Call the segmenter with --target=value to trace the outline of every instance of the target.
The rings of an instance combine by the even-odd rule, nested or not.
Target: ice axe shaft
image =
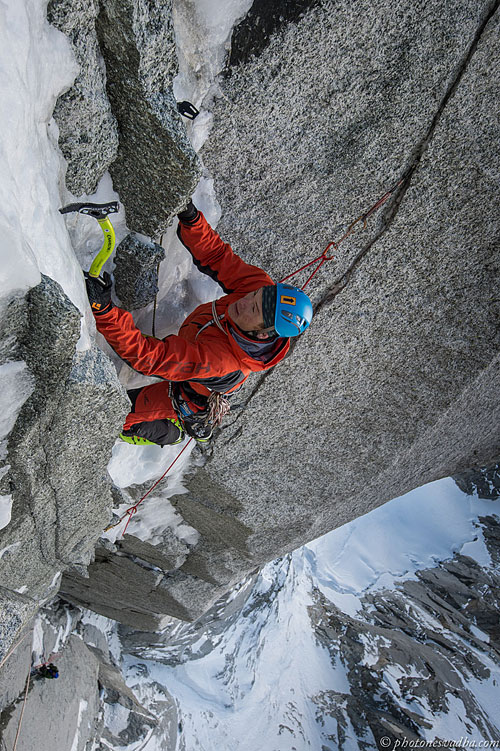
[[[119,203],[115,201],[103,204],[89,203],[75,203],[67,205],[59,210],[61,214],[76,212],[82,214],[90,216],[96,219],[104,235],[104,242],[102,247],[94,259],[89,270],[89,276],[97,278],[100,274],[102,268],[112,253],[115,245],[115,234],[114,229],[108,217],[109,214],[118,212],[119,208]]]

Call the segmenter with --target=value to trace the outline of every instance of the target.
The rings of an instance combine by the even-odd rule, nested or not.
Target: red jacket
[[[196,267],[216,280],[227,294],[215,302],[218,319],[224,316],[221,322],[223,331],[213,322],[212,303],[201,304],[186,318],[177,335],[171,335],[161,340],[143,334],[135,325],[131,314],[115,306],[109,312],[96,317],[96,326],[120,357],[138,372],[148,376],[156,376],[169,381],[185,382],[200,395],[208,395],[212,390],[228,393],[238,387],[251,373],[267,370],[282,360],[289,350],[289,339],[278,338],[272,358],[265,363],[246,353],[231,334],[227,309],[230,304],[252,291],[273,283],[272,279],[260,268],[247,264],[235,254],[229,244],[224,243],[207,222],[201,212],[193,224],[179,223],[179,237],[192,255]]]

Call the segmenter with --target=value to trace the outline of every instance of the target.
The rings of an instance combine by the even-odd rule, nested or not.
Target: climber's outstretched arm
[[[193,260],[198,269],[212,278],[220,285],[227,294],[234,292],[248,292],[273,283],[272,279],[260,268],[246,263],[234,253],[230,245],[223,242],[219,235],[210,226],[202,213],[191,203],[186,210],[179,215],[178,235],[181,241],[193,256]]]

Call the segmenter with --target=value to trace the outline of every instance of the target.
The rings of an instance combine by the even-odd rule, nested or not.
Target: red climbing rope
[[[136,504],[128,508],[124,514],[114,523],[109,525],[105,528],[105,532],[119,525],[127,516],[129,517],[121,536],[124,536],[133,515],[136,513],[139,506],[145,499],[164,478],[193,440],[193,438],[190,438],[166,470],[162,475],[140,499]]]
[[[374,204],[368,211],[361,215],[350,224],[342,237],[337,241],[333,241],[328,244],[323,253],[311,261],[290,274],[281,279],[281,283],[295,276],[302,271],[317,263],[317,265],[304,284],[301,289],[305,288],[323,265],[327,261],[335,259],[334,253],[329,254],[331,247],[336,251],[339,245],[349,237],[353,233],[355,226],[360,222],[364,223],[362,229],[366,228],[368,218],[384,204],[401,184],[405,181],[406,174]]]

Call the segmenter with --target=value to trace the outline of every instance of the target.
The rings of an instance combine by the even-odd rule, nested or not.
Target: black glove
[[[179,220],[186,224],[193,224],[199,216],[199,211],[190,200],[187,207],[181,212],[177,215]]]
[[[110,274],[105,271],[101,277],[92,277],[85,271],[85,280],[89,301],[94,315],[101,315],[110,311],[114,306],[111,297],[112,280]]]

